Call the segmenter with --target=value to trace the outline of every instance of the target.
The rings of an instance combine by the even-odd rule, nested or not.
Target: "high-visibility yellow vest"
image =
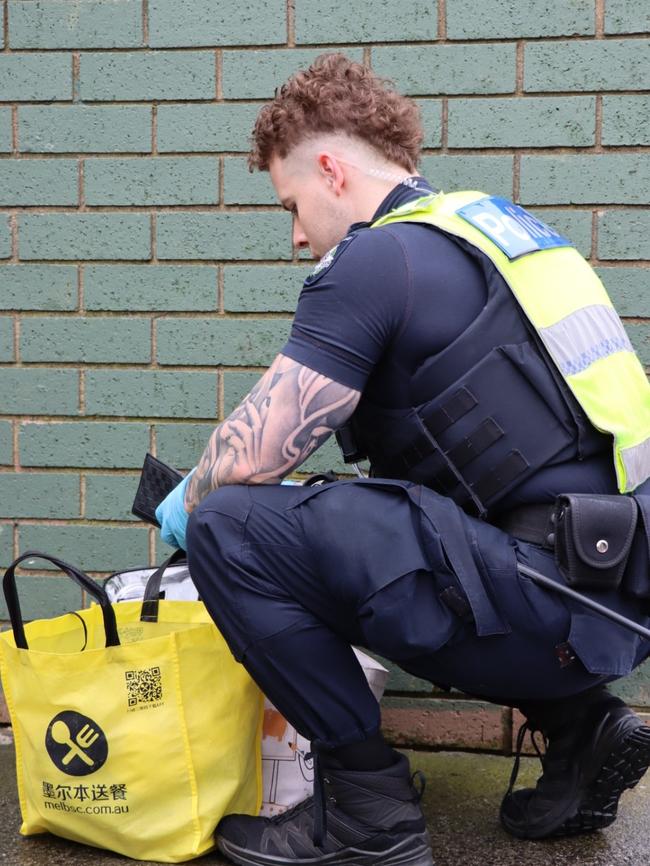
[[[504,199],[472,190],[447,194],[440,193],[425,196],[396,209],[373,223],[373,228],[400,222],[414,222],[428,224],[467,241],[487,255],[500,273],[541,340],[549,355],[594,427],[613,436],[613,454],[618,487],[621,493],[631,492],[650,476],[650,384],[605,288],[592,268],[567,240],[522,208]]]

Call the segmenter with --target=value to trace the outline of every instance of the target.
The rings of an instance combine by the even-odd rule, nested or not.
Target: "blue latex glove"
[[[185,492],[189,480],[196,469],[195,466],[156,508],[155,515],[161,527],[161,539],[171,546],[186,550],[186,532],[189,515],[184,506]]]

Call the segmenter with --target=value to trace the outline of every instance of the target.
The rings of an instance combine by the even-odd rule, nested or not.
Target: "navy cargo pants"
[[[317,748],[332,748],[363,740],[380,729],[380,712],[350,645],[368,649],[392,661],[413,675],[495,701],[516,705],[568,697],[628,673],[650,653],[650,643],[612,622],[541,588],[516,572],[518,560],[562,582],[550,552],[514,539],[495,527],[465,515],[451,500],[410,482],[361,479],[340,481],[320,487],[291,487],[276,485],[228,486],[211,493],[190,517],[187,538],[190,571],[203,600],[236,657],[283,714]],[[612,593],[598,593],[598,601],[648,626],[637,601]]]

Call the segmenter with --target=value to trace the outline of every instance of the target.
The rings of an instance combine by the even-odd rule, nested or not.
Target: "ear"
[[[345,176],[342,165],[332,153],[324,151],[317,154],[317,160],[319,171],[322,176],[327,187],[338,196],[341,192],[345,184]]]

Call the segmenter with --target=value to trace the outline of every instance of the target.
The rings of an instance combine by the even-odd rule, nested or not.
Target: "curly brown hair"
[[[252,136],[252,149],[248,159],[249,169],[268,170],[272,156],[285,157],[298,144],[313,134],[339,132],[362,139],[388,160],[413,173],[417,165],[423,138],[419,108],[415,102],[392,89],[389,81],[381,78],[361,64],[350,60],[341,53],[328,53],[319,56],[308,69],[296,72],[276,93],[274,100],[263,107],[258,114]]]

